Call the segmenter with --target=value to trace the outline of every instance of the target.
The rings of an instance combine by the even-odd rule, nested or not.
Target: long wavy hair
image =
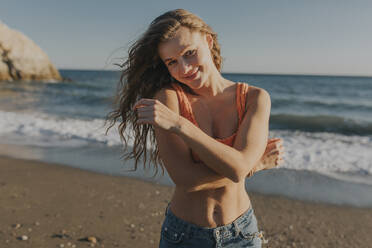
[[[195,94],[192,89],[172,78],[167,68],[158,53],[158,47],[160,43],[165,42],[173,38],[177,31],[181,26],[189,28],[192,31],[198,31],[205,34],[210,34],[213,38],[213,47],[211,50],[211,56],[216,67],[220,72],[221,68],[222,60],[220,53],[220,46],[217,40],[217,34],[201,18],[186,10],[182,9],[177,9],[166,12],[153,20],[146,31],[129,47],[127,59],[120,66],[122,71],[118,85],[113,105],[113,109],[106,117],[106,123],[110,122],[105,134],[119,121],[118,129],[121,139],[124,144],[122,158],[126,159],[135,159],[135,165],[133,170],[136,171],[139,161],[143,156],[144,169],[146,169],[146,162],[149,162],[149,166],[154,165],[156,175],[160,165],[164,176],[164,166],[159,154],[153,126],[149,124],[136,125],[137,117],[136,113],[132,109],[135,103],[142,98],[153,98],[156,92],[165,87],[169,87],[172,82],[178,83],[187,92],[191,94]],[[134,138],[133,149],[128,152],[128,139]],[[150,139],[150,159],[148,160],[148,151],[147,149],[148,139]],[[128,131],[133,131],[132,135],[128,135]]]

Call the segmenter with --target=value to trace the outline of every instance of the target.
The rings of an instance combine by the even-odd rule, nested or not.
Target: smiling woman
[[[135,170],[140,157],[144,155],[144,166],[146,167],[147,142],[148,132],[156,149],[152,151],[150,160],[156,168],[160,165],[164,173],[165,168],[176,186],[173,196],[166,210],[166,217],[162,225],[160,247],[261,247],[262,239],[249,197],[245,189],[245,178],[252,175],[257,171],[274,167],[282,163],[283,146],[280,139],[268,139],[268,125],[271,104],[269,94],[263,89],[240,82],[233,82],[224,78],[221,74],[221,57],[217,36],[201,18],[183,9],[177,9],[166,13],[156,18],[138,41],[130,48],[128,59],[122,66],[123,70],[116,98],[116,109],[109,114],[110,128],[120,119],[119,131],[127,151],[125,131],[129,123],[133,127],[135,138],[133,150],[127,153],[125,158],[136,158]]]
[[[217,67],[214,66],[210,55],[210,51],[213,46],[213,38],[209,35],[205,35],[199,32],[193,32],[189,29],[185,27],[180,27],[174,38],[159,45],[159,55],[166,65],[171,76],[178,81],[182,82],[183,81],[188,82],[187,86],[194,90],[197,84],[203,81],[203,76],[211,73],[207,73]],[[212,67],[207,65],[213,65]]]

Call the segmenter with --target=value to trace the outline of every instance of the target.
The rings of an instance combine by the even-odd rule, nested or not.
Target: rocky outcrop
[[[29,80],[37,80],[60,81],[62,79],[58,71],[51,62],[45,52],[30,39],[21,33],[12,29],[8,28],[5,24],[0,21],[0,81]]]

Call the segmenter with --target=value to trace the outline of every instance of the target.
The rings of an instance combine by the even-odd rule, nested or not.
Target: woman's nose
[[[187,61],[181,61],[183,62],[179,63],[180,69],[180,73],[181,71],[182,75],[188,75],[186,74],[190,73],[191,69],[192,69],[192,65],[186,62]]]

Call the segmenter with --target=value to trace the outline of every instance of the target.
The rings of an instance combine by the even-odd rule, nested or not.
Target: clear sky
[[[129,1],[65,0],[61,1],[53,0],[0,0],[0,20],[10,27],[21,31],[38,44],[48,55],[58,69],[117,69],[112,64],[125,57],[129,45],[143,32],[154,18],[166,11],[178,8],[184,8],[198,15],[218,33],[224,60],[222,72],[313,74],[348,75],[372,75],[372,1],[368,0],[243,0],[230,1],[222,0],[207,1],[193,0],[181,1],[173,0],[147,1],[139,0]]]

